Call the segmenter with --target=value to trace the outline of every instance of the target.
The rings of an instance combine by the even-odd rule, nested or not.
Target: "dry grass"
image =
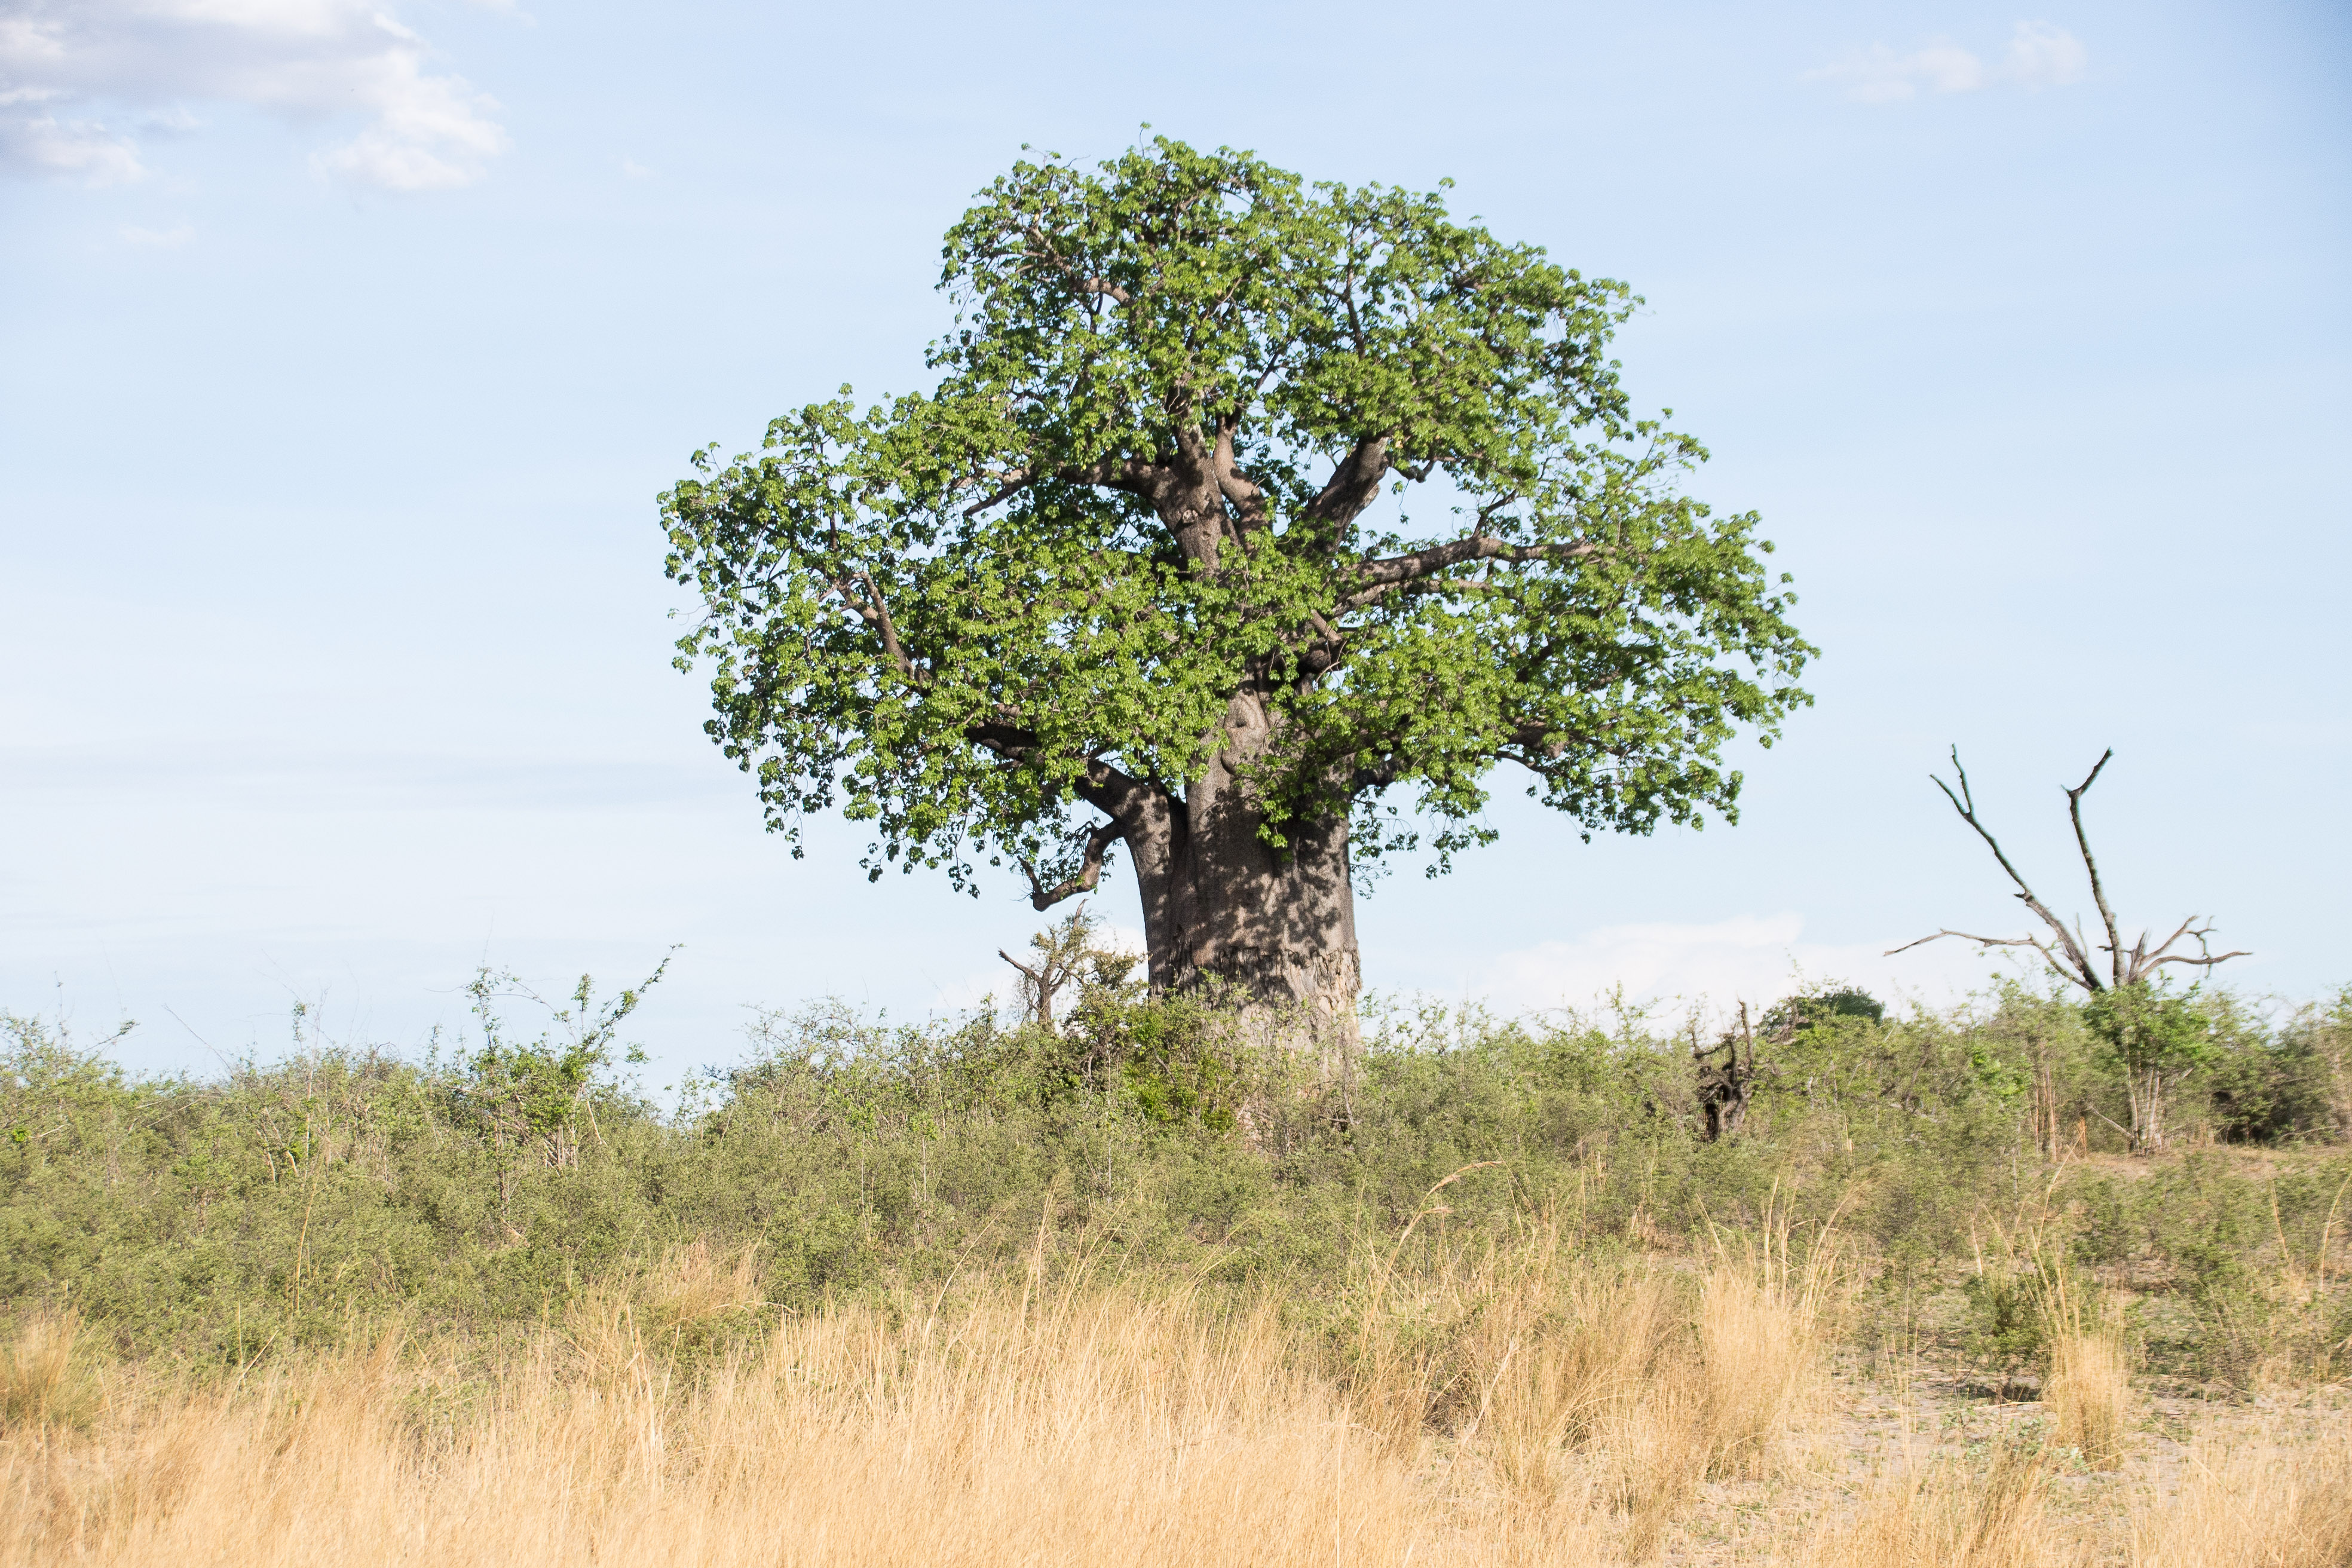
[[[2332,1436],[2307,1449],[2256,1448],[2235,1453],[2200,1452],[2176,1497],[2142,1509],[2132,1526],[2133,1568],[2352,1568],[2352,1436],[2338,1426]]]
[[[1633,1561],[1652,1556],[1673,1518],[1707,1480],[1767,1479],[1790,1468],[1822,1401],[1824,1325],[1836,1250],[1824,1232],[1801,1268],[1792,1265],[1786,1218],[1769,1214],[1759,1242],[1719,1247],[1711,1266],[1696,1276],[1656,1258],[1594,1263],[1582,1255],[1556,1213],[1530,1224],[1513,1245],[1453,1257],[1404,1289],[1392,1276],[1394,1249],[1373,1268],[1370,1307],[1360,1322],[1352,1393],[1366,1419],[1401,1457],[1416,1453],[1434,1432],[1447,1436],[1453,1472],[1490,1476],[1511,1517],[1557,1517],[1563,1509],[1583,1510]]]
[[[0,1427],[36,1427],[79,1414],[80,1402],[72,1376],[72,1350],[79,1330],[79,1318],[70,1311],[37,1314],[21,1328],[11,1343],[0,1349]]]
[[[1215,1308],[1192,1292],[1015,1280],[777,1321],[762,1311],[747,1259],[688,1247],[587,1295],[530,1342],[483,1364],[395,1336],[205,1387],[118,1367],[70,1423],[57,1418],[68,1391],[92,1386],[66,1318],[34,1321],[5,1352],[9,1422],[0,1436],[0,1564],[646,1565],[983,1563],[1510,1565],[1731,1561],[1756,1545],[1815,1567],[2057,1568],[2073,1561],[2051,1522],[2042,1447],[2002,1442],[1989,1459],[1906,1462],[1846,1506],[1803,1436],[1832,1401],[1821,1370],[1830,1303],[1825,1268],[1791,1268],[1785,1247],[1719,1252],[1704,1270],[1641,1259],[1591,1263],[1553,1226],[1535,1226],[1519,1241],[1393,1279],[1349,1357],[1322,1335],[1285,1324],[1274,1302]],[[2352,1565],[2352,1449],[2341,1436],[2322,1449],[2210,1458],[2176,1499],[2142,1510],[2130,1530],[2135,1568]],[[1693,1521],[1727,1505],[1786,1510],[1781,1535],[1743,1545]]]
[[[448,1366],[406,1365],[393,1342],[222,1391],[147,1390],[85,1440],[10,1437],[0,1450],[0,1562],[117,1563],[848,1563],[1463,1562],[1465,1538],[1408,1469],[1352,1425],[1330,1387],[1303,1372],[1269,1313],[1216,1320],[1182,1297],[1151,1303],[1105,1291],[1027,1308],[1017,1296],[990,1292],[939,1314],[846,1310],[785,1323],[749,1351],[691,1377],[645,1346],[623,1359],[606,1343],[587,1353],[553,1334],[467,1399],[432,1399],[457,1381]]]
[[[2095,1316],[2088,1310],[2078,1286],[2063,1264],[2053,1264],[2042,1269],[2041,1306],[2050,1349],[2050,1373],[2045,1391],[2056,1443],[2080,1450],[2085,1462],[2098,1468],[2113,1468],[2122,1460],[2131,1414],[2128,1361],[2121,1316],[2111,1307]]]
[[[1976,1477],[1954,1464],[1910,1465],[1878,1488],[1851,1523],[1828,1534],[1805,1559],[1808,1568],[2051,1568],[2068,1560],[2044,1527],[2048,1479],[2037,1455],[2021,1446],[2001,1447],[1985,1474]]]

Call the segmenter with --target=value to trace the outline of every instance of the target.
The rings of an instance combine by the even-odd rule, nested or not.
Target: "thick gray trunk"
[[[1338,798],[1325,817],[1286,823],[1286,847],[1277,851],[1258,836],[1263,818],[1243,776],[1273,741],[1266,706],[1258,695],[1244,691],[1230,701],[1220,751],[1181,801],[1163,795],[1125,836],[1140,888],[1151,982],[1157,990],[1222,990],[1300,1043],[1310,1035],[1328,1048],[1353,1049],[1360,979],[1349,872],[1347,801]]]

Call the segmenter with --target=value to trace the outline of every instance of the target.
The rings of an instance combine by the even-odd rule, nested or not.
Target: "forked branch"
[[[1930,776],[1962,819],[1982,838],[2017,889],[2015,894],[2053,933],[2054,943],[2035,936],[1991,937],[1946,929],[1888,951],[1888,957],[1947,936],[1975,942],[1985,947],[2006,945],[2032,947],[2062,978],[2091,994],[2142,984],[2166,963],[2205,968],[2250,952],[2242,950],[2212,955],[2207,942],[2212,928],[2191,916],[2152,952],[2145,931],[2128,952],[2121,942],[2118,922],[2105,890],[2083,820],[2082,801],[2114,753],[2107,749],[2080,784],[2065,790],[2074,837],[2108,940],[2095,950],[2111,955],[2105,978],[2092,956],[2094,949],[2078,928],[2071,931],[2033,891],[1979,816],[1969,782],[1955,745],[1951,753],[1958,783],[1957,791],[1939,777]],[[2196,940],[2201,952],[2197,956],[2172,951],[2185,938]]]
[[[1042,911],[1068,898],[1093,891],[1099,883],[1105,856],[1110,845],[1123,836],[1124,828],[1115,820],[1101,825],[1088,837],[1080,870],[1050,888],[1045,886],[1033,862],[1021,862],[1033,889],[1033,909]]]
[[[2126,984],[2125,957],[2122,950],[2116,920],[2109,905],[2086,836],[2081,810],[2082,799],[2113,755],[2111,747],[2106,749],[2081,784],[2066,791],[2071,820],[2081,856],[2085,867],[2095,906],[2102,917],[2107,939],[2105,950],[2113,956],[2112,983],[2119,987]],[[1957,766],[1957,748],[1953,750]]]

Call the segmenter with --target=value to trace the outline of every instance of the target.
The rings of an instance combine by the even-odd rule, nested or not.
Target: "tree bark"
[[[1356,1007],[1360,978],[1349,868],[1348,799],[1339,791],[1322,817],[1285,823],[1286,847],[1276,849],[1259,835],[1265,816],[1253,795],[1248,772],[1275,741],[1273,718],[1262,693],[1245,689],[1231,698],[1213,760],[1181,797],[1158,790],[1124,832],[1140,890],[1151,985],[1155,990],[1215,993],[1238,1005],[1246,1018],[1295,1047],[1312,1047],[1325,1053],[1351,1053],[1359,1039]]]

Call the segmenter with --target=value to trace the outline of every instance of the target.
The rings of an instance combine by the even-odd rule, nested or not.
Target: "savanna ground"
[[[2013,988],[1955,1014],[1880,1017],[1818,994],[1763,1019],[1761,1088],[1735,1137],[1700,1138],[1689,1046],[1638,1012],[1506,1023],[1472,1016],[1383,1016],[1343,1071],[1244,1047],[1213,1011],[1138,997],[1101,965],[1057,1031],[974,1019],[894,1027],[827,1007],[760,1020],[745,1058],[657,1110],[612,1070],[627,1005],[579,994],[527,1039],[498,1016],[520,1003],[485,976],[468,1037],[418,1062],[320,1042],[299,1013],[291,1054],[205,1080],[131,1079],[44,1020],[13,1019],[0,1077],[0,1562],[268,1563],[1601,1563],[2352,1564],[2352,995],[2289,1016],[2208,993],[2168,1094],[2164,1148],[2133,1147],[2131,1096],[2080,1009]]]

